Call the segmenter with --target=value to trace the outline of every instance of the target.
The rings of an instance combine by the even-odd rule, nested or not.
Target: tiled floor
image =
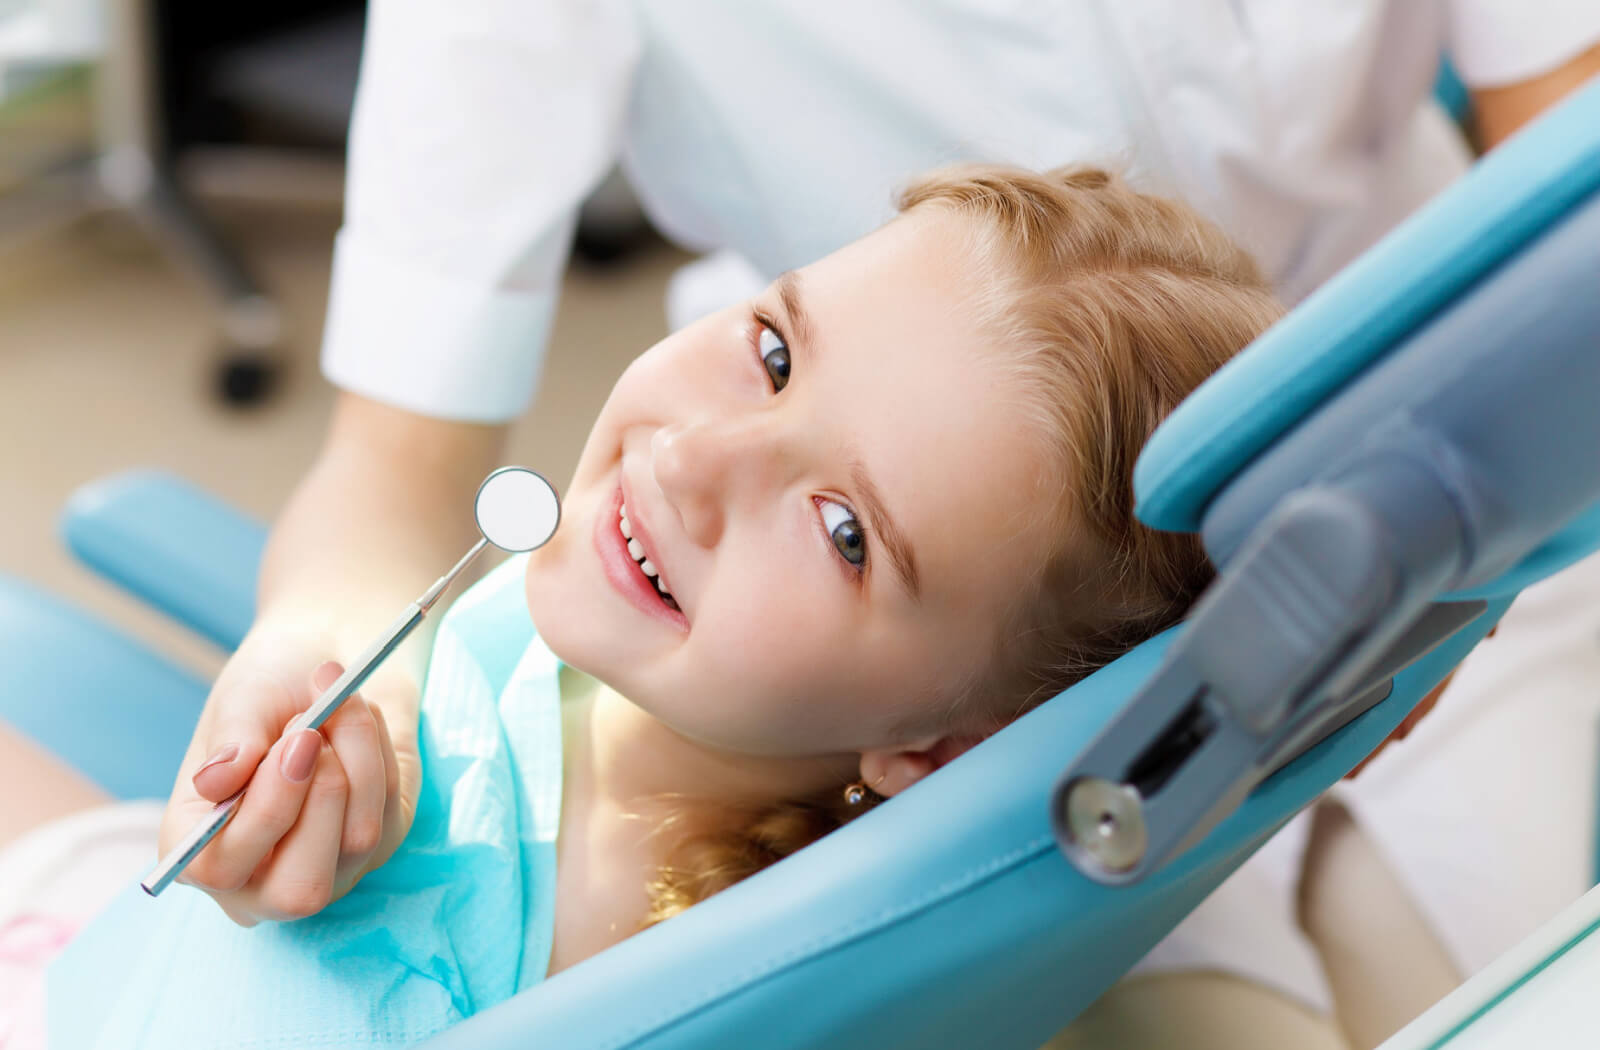
[[[75,486],[130,467],[155,466],[178,472],[264,519],[274,515],[317,450],[334,394],[316,366],[336,214],[326,208],[235,204],[213,206],[253,267],[287,309],[291,330],[286,351],[287,371],[274,398],[256,409],[228,409],[211,392],[219,335],[204,291],[190,276],[175,269],[134,224],[117,214],[102,214],[34,238],[0,243],[0,572],[22,577],[101,613],[194,667],[218,667],[218,654],[95,579],[72,561],[55,534],[57,514]],[[535,466],[565,484],[596,411],[626,362],[665,333],[661,294],[667,277],[684,256],[659,244],[607,270],[575,266],[569,275],[537,403],[514,430],[512,460]]]

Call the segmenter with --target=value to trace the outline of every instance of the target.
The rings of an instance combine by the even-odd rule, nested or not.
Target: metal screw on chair
[[[1111,874],[1120,874],[1132,870],[1144,859],[1148,846],[1148,837],[1140,795],[1133,787],[1098,777],[1083,777],[1076,781],[1066,793],[1063,814],[1071,845],[1079,854],[1079,863],[1086,862]]]

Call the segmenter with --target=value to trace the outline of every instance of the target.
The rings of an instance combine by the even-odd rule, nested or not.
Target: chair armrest
[[[80,609],[22,581],[0,574],[0,721],[55,754],[118,799],[167,797],[209,689],[205,682]]]
[[[142,470],[127,472],[87,484],[75,492],[64,511],[60,527],[67,545],[86,566],[227,650],[235,649],[255,618],[255,582],[267,528],[190,483],[165,472]]]

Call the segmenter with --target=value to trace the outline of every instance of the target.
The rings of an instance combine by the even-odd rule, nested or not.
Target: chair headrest
[[[1600,188],[1600,80],[1596,80],[1486,157],[1451,188],[1417,212],[1359,260],[1336,276],[1199,388],[1155,431],[1135,468],[1136,514],[1152,528],[1198,531],[1209,503],[1248,463],[1365,368],[1507,258]]]

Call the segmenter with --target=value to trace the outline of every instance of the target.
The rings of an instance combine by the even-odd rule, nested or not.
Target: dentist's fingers
[[[230,904],[227,899],[214,897],[218,905],[228,918],[236,924],[245,928],[252,928],[261,921],[260,917],[248,913],[241,909]],[[179,882],[184,881],[180,876]]]
[[[189,775],[195,793],[213,803],[226,799],[244,786],[277,740],[286,722],[309,704],[298,685],[291,687],[287,678],[247,666],[226,669],[217,684],[191,746],[193,769]]]
[[[387,861],[409,830],[410,820],[404,811],[400,765],[382,708],[376,704],[367,704],[377,726],[384,767],[382,836],[375,850],[360,854],[342,853],[339,864],[336,892],[342,895],[369,871]],[[344,838],[349,838],[347,825]]]
[[[385,766],[386,783],[385,787],[386,809],[398,804],[401,784],[398,759],[391,734],[388,729],[386,718],[378,705],[370,704],[373,716],[378,725]]]
[[[383,739],[388,733],[382,732],[370,706],[357,694],[347,699],[323,725],[322,731],[338,759],[348,784],[349,794],[343,826],[340,854],[363,861],[380,845],[383,835],[388,780]],[[336,663],[330,662],[321,666],[313,678],[318,681],[325,679],[331,684],[344,670]]]
[[[300,729],[294,723],[281,741],[274,744],[253,776],[233,818],[188,866],[179,880],[217,894],[238,891],[248,883],[257,868],[298,819],[323,742],[320,734],[314,730]]]
[[[264,917],[282,922],[311,916],[328,906],[334,897],[342,831],[346,817],[350,786],[332,747],[323,742],[320,747],[310,779],[310,787],[298,818],[291,830],[278,842],[270,864],[243,892],[247,908]]]

